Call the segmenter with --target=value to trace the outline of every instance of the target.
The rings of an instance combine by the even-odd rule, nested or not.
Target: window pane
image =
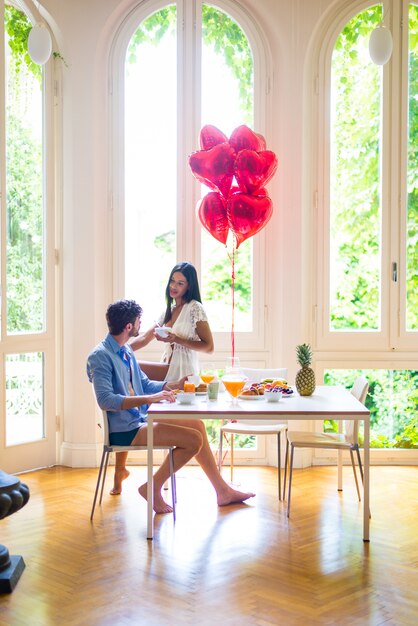
[[[6,213],[7,227],[6,231],[7,329],[9,334],[38,332],[44,330],[44,222],[43,199],[43,157],[42,153],[43,127],[42,68],[31,61],[26,52],[22,53],[20,48],[22,34],[28,33],[32,25],[23,13],[10,6],[5,6],[6,106]]]
[[[368,43],[371,32],[380,20],[381,10],[380,5],[359,14],[348,23],[337,39],[332,58],[331,87],[331,153],[330,176],[330,330],[357,330],[376,331],[380,329],[381,231],[381,121],[382,69],[370,62]]]
[[[202,126],[207,124],[214,125],[229,137],[234,129],[243,124],[253,127],[253,58],[247,37],[237,23],[228,15],[215,7],[204,4],[202,8]],[[202,293],[212,330],[218,332],[229,332],[232,327],[232,297],[231,288],[232,265],[230,256],[225,247],[202,229],[201,240]],[[253,245],[251,237],[239,247],[235,257],[235,284],[234,331],[251,332],[253,328],[252,284],[253,268]],[[202,197],[210,190],[206,187],[202,187]]]
[[[44,400],[43,396],[44,382],[44,355],[40,353],[6,355],[5,360],[6,386],[6,446],[10,446],[39,440],[45,437],[44,426]]]
[[[152,15],[142,22],[130,41],[125,62],[125,271],[125,297],[134,298],[144,306],[144,326],[165,309],[164,294],[169,272],[176,262],[177,158],[177,89],[176,10],[173,4]],[[151,310],[149,303],[156,303],[158,310]]]
[[[410,4],[409,11],[409,125],[407,191],[408,191],[407,222],[406,269],[406,329],[418,331],[418,7]]]
[[[369,382],[369,390],[366,403],[371,415],[371,448],[418,448],[418,370],[339,370],[328,370],[324,372],[324,383],[334,385],[339,384],[351,389],[356,376],[364,376]],[[337,422],[325,421],[326,430],[337,430]]]

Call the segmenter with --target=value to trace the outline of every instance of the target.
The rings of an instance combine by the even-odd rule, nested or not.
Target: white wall
[[[85,371],[86,356],[90,350],[107,332],[104,313],[109,302],[113,299],[111,265],[112,240],[109,198],[110,184],[109,95],[108,86],[109,48],[111,39],[124,17],[135,4],[132,0],[46,0],[43,4],[51,19],[58,49],[66,62],[55,61],[61,80],[60,103],[62,119],[62,207],[57,207],[62,228],[57,244],[60,249],[63,335],[61,347],[62,391],[59,395],[59,412],[63,422],[61,462],[70,466],[93,465],[96,459],[97,422],[91,418],[95,405]],[[311,35],[331,2],[319,0],[244,0],[240,2],[256,17],[271,49],[273,62],[273,81],[267,126],[272,129],[266,143],[278,156],[279,170],[268,187],[275,211],[266,233],[268,262],[266,303],[272,323],[270,365],[276,363],[287,367],[292,381],[296,370],[295,345],[306,340],[306,295],[308,287],[303,261],[302,244],[306,219],[309,209],[304,191],[303,148],[304,135],[308,130],[304,122],[304,72],[309,59],[308,48]]]

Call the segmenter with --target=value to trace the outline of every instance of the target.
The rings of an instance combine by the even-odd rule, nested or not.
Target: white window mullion
[[[200,0],[178,0],[177,6],[178,16],[178,38],[178,83],[177,105],[178,133],[178,154],[177,165],[178,169],[177,224],[177,261],[194,259],[196,268],[200,272],[198,259],[200,259],[199,228],[195,215],[195,206],[199,195],[199,186],[196,180],[190,185],[191,178],[187,155],[198,149],[197,141],[199,136],[201,99],[201,4]]]

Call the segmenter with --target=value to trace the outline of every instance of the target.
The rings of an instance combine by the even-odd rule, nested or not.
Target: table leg
[[[338,464],[337,462],[338,468],[338,488],[337,486],[338,491],[342,491],[343,490],[342,469],[343,471],[342,464],[342,450],[338,450],[337,454]],[[341,420],[339,420],[338,423],[338,432],[341,433],[343,432],[342,424],[343,425]]]
[[[153,540],[153,419],[148,415],[147,425],[148,423],[147,430],[147,539]]]
[[[364,419],[364,490],[363,499],[364,503],[363,510],[363,539],[366,543],[370,541],[369,531],[370,525],[370,418]]]

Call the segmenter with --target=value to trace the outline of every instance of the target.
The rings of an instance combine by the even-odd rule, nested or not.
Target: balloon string
[[[235,343],[234,328],[235,298],[235,246],[236,242],[235,241],[235,237],[233,237],[233,241],[231,263],[231,286],[232,292],[231,296],[232,302],[232,309],[231,332],[231,343],[232,359],[232,363],[234,366],[235,356]]]

